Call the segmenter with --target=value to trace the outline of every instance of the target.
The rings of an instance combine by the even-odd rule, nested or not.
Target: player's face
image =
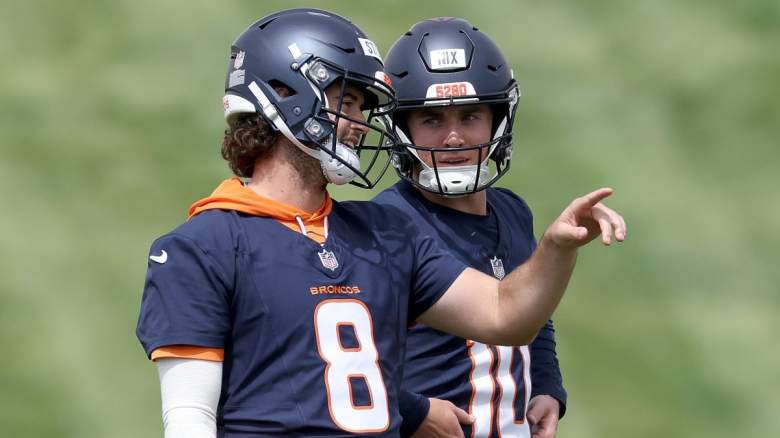
[[[418,146],[442,149],[473,146],[489,142],[492,128],[492,111],[488,105],[478,104],[479,105],[456,106],[428,108],[410,111],[407,121],[412,142]],[[436,153],[436,166],[461,166],[478,164],[479,158],[479,150],[474,150],[445,153]],[[418,150],[419,158],[432,168],[432,153]],[[486,158],[483,151],[482,160]]]
[[[364,104],[364,94],[359,88],[348,84],[344,90],[344,96],[341,105],[340,113],[348,117],[365,123],[366,118],[361,109]],[[340,118],[338,122],[337,131],[337,137],[340,142],[349,146],[354,147],[358,144],[362,136],[368,132],[367,127],[344,118]],[[341,83],[335,83],[326,89],[325,93],[328,100],[328,104],[333,111],[338,110],[339,100],[342,88]],[[335,119],[336,116],[330,115],[331,119]]]

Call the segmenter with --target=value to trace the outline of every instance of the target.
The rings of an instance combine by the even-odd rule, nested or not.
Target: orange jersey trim
[[[172,358],[195,359],[219,362],[224,362],[224,349],[218,348],[211,348],[183,345],[173,345],[171,346],[161,347],[154,350],[151,355],[151,360],[153,361],[163,358]]]
[[[306,236],[320,244],[325,242],[324,220],[332,212],[332,200],[326,191],[326,198],[321,207],[314,212],[307,212],[291,206],[260,195],[250,188],[245,186],[239,178],[234,177],[223,181],[210,196],[193,203],[189,210],[189,219],[204,211],[215,209],[232,210],[259,216],[270,217],[276,220],[286,227],[296,232],[301,232],[296,217],[300,218],[307,230]]]

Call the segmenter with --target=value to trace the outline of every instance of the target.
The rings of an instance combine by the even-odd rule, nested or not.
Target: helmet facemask
[[[350,183],[362,188],[372,188],[377,184],[389,166],[390,160],[390,153],[395,143],[390,128],[389,113],[393,110],[395,102],[391,90],[377,78],[372,78],[344,70],[324,60],[317,59],[301,67],[301,71],[307,77],[320,98],[322,106],[318,114],[310,119],[304,127],[307,135],[317,147],[317,157],[321,163],[323,172],[330,182],[337,184]],[[361,108],[363,120],[347,114],[343,111],[344,102],[350,86],[358,90],[363,94],[364,102]],[[352,144],[346,144],[343,138],[339,138],[338,127],[343,122],[359,126],[363,131],[357,139],[350,139]],[[331,86],[339,88],[335,102],[329,102],[325,91]]]
[[[453,197],[470,195],[490,186],[508,171],[511,160],[512,146],[512,136],[511,129],[519,93],[514,85],[507,93],[505,98],[489,99],[468,98],[460,100],[452,97],[445,99],[426,99],[415,105],[406,105],[403,112],[397,113],[394,118],[397,122],[394,129],[399,141],[394,162],[402,177],[419,188],[442,196]],[[434,106],[443,106],[449,108],[459,105],[482,104],[489,104],[495,118],[491,140],[485,143],[460,147],[422,146],[413,143],[408,128],[403,120],[406,109],[416,109]],[[477,159],[475,164],[453,166],[444,164],[442,157],[458,153],[466,155],[475,154]],[[427,162],[420,155],[430,157]],[[404,166],[403,161],[408,161]]]

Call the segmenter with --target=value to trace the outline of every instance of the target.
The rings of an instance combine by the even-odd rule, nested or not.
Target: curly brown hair
[[[240,177],[251,177],[257,160],[269,154],[274,150],[278,133],[276,133],[262,115],[255,113],[241,114],[230,120],[224,134],[221,147],[221,155],[228,163],[234,174]]]

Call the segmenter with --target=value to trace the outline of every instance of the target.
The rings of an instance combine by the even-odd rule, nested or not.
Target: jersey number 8
[[[330,415],[337,426],[343,430],[356,433],[377,432],[385,431],[389,426],[389,416],[387,392],[379,364],[379,356],[374,340],[371,316],[367,307],[361,301],[349,299],[334,299],[320,302],[314,312],[315,330],[319,354],[326,363],[325,380]],[[356,407],[352,392],[352,379],[362,379],[367,386],[370,399],[369,405]],[[357,347],[343,347],[339,329],[344,326],[351,326],[357,341]]]

